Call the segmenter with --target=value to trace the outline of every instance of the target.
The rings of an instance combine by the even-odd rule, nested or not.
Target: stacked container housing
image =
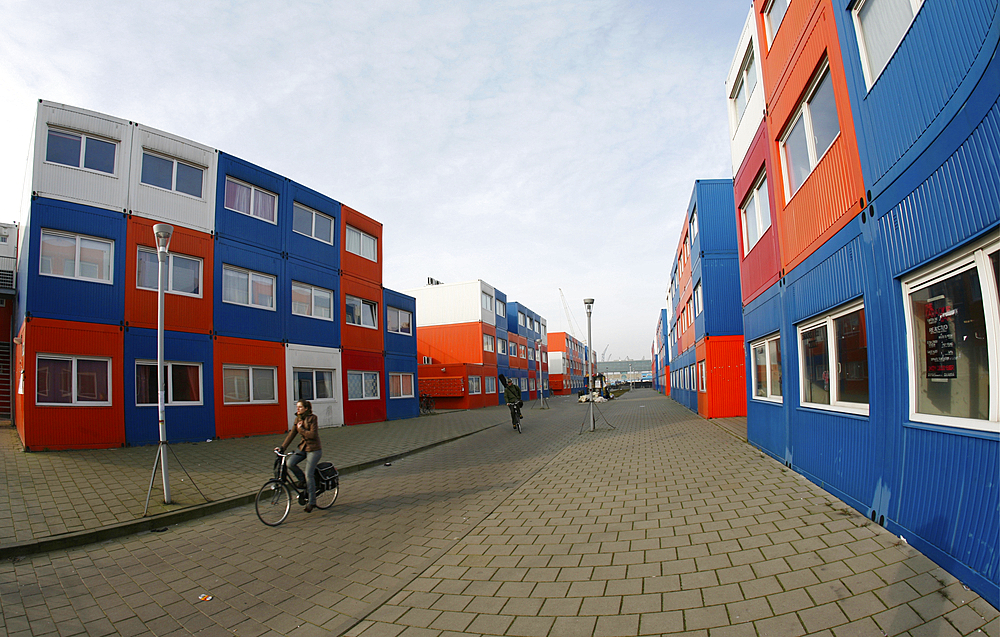
[[[342,213],[340,203],[267,170],[215,150],[133,122],[54,103],[39,102],[31,160],[31,196],[24,209],[24,239],[19,246],[15,328],[17,332],[15,424],[27,449],[97,448],[158,442],[156,349],[158,265],[152,225],[166,222],[174,227],[163,275],[167,421],[170,442],[282,432],[290,421],[289,404],[300,397],[311,399],[322,426],[345,424],[341,383],[341,275]],[[385,418],[384,400],[381,408],[347,416],[348,423]],[[377,339],[378,374],[384,375],[381,331]],[[373,284],[382,303],[381,270]]]
[[[550,349],[549,353],[549,377],[550,389],[553,395],[569,395],[585,389],[584,352],[584,344],[567,332],[553,332],[548,334],[547,342]]]
[[[733,128],[736,217],[741,229],[749,440],[896,533],[996,605],[1000,604],[1000,480],[1000,264],[1000,175],[1000,62],[997,58],[1000,17],[997,0],[895,3],[878,0],[855,2],[755,0],[749,37],[740,43],[736,59],[760,58],[767,117],[750,145],[742,143],[747,134]],[[764,233],[747,243],[763,200],[772,212],[774,246]],[[766,175],[767,192],[761,192],[753,175]],[[735,63],[728,85],[739,82],[740,65]]]

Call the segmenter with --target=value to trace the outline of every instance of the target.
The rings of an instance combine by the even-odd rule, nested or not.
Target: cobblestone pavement
[[[540,636],[685,634],[703,636],[998,635],[998,611],[922,555],[825,492],[717,426],[649,390],[639,390],[602,406],[597,432],[581,431],[587,408],[568,399],[552,399],[552,409],[527,411],[523,435],[501,425],[343,477],[339,502],[331,509],[307,514],[298,507],[281,527],[263,527],[251,505],[124,538],[0,562],[0,631],[10,635],[320,635],[434,637],[456,634]],[[506,411],[493,408],[445,416],[503,421]],[[244,489],[259,481],[241,474]]]

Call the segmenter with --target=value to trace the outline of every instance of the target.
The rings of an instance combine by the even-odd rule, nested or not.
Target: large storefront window
[[[998,342],[1000,325],[1000,310],[997,306],[998,289],[998,253],[996,241],[966,254],[935,270],[912,279],[903,286],[909,318],[909,334],[911,353],[911,416],[916,420],[980,429],[998,431],[998,402]]]

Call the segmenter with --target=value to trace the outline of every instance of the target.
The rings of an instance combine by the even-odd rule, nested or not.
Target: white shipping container
[[[289,343],[286,347],[286,396],[289,407],[288,428],[290,429],[294,421],[295,387],[296,371],[304,373],[313,372],[332,372],[332,398],[315,398],[311,400],[313,413],[318,417],[320,427],[340,426],[344,425],[342,378],[342,358],[340,349]]]
[[[733,176],[737,173],[764,118],[764,92],[761,59],[754,19],[755,15],[752,7],[747,18],[725,83],[729,112],[729,117]],[[742,91],[738,90],[742,82]]]
[[[403,292],[416,299],[416,316],[417,326],[443,325],[479,322],[496,326],[495,299],[495,289],[481,280],[467,282],[451,284],[430,285]],[[493,300],[489,308],[485,307],[484,294]]]

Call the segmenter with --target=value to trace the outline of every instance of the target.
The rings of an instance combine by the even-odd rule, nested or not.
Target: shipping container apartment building
[[[742,320],[733,209],[732,180],[696,180],[685,215],[669,288],[674,322],[672,328],[670,370],[670,397],[706,418],[745,416]]]
[[[197,143],[127,120],[40,100],[29,161],[31,190],[22,210],[24,239],[18,249],[15,377],[18,383],[15,423],[27,449],[102,448],[158,442],[156,349],[158,261],[152,228],[158,222],[174,226],[163,273],[166,393],[168,440],[177,442],[281,432],[290,424],[290,404],[300,397],[310,399],[323,427],[355,422],[343,409],[355,397],[342,386],[348,381],[341,359],[345,314],[341,305],[342,211],[338,202],[273,172]],[[382,350],[377,375],[385,375]],[[375,302],[384,303],[380,285]]]
[[[1000,184],[1000,60],[1000,9],[996,0],[941,2],[755,0],[750,33],[739,45],[736,60],[757,59],[766,117],[748,145],[749,132],[733,132],[735,218],[740,227],[747,374],[748,438],[753,444],[819,484],[907,541],[997,606],[1000,597],[1000,379],[1000,206],[996,205]],[[732,102],[742,66],[736,62],[728,84]],[[767,203],[772,227],[760,233],[763,203]]]
[[[549,376],[550,390],[553,395],[568,395],[578,393],[586,388],[585,378],[586,372],[584,366],[584,353],[585,347],[582,342],[567,332],[553,332],[548,334]]]

